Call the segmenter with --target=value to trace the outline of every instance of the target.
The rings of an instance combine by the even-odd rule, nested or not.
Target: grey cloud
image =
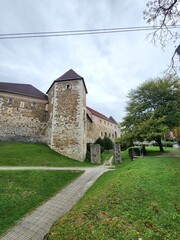
[[[0,40],[0,81],[22,82],[31,84],[45,92],[54,80],[71,68],[84,77],[89,93],[87,97],[88,105],[108,116],[111,115],[115,117],[117,121],[120,121],[124,113],[125,102],[127,93],[131,88],[134,88],[147,79],[161,74],[162,71],[169,62],[168,60],[171,56],[171,49],[169,46],[166,52],[162,52],[161,49],[155,48],[146,40],[146,32],[137,33],[124,33],[80,36],[76,36],[35,39],[7,40]],[[142,17],[142,12],[144,8],[145,2],[140,0],[135,1],[101,0],[83,1],[85,0],[75,0],[63,1],[55,0],[51,1],[47,0],[38,1],[26,0],[7,0],[5,1],[0,1],[0,8],[3,9],[0,16],[0,33],[16,32],[70,30],[100,28],[137,26],[145,24]]]

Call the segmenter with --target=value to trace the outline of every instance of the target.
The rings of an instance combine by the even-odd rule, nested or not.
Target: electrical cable
[[[14,33],[8,33],[0,34],[0,40],[9,39],[13,39],[32,38],[53,37],[75,36],[80,35],[88,35],[97,34],[116,33],[133,32],[144,31],[157,30],[161,27],[159,26],[140,26],[142,27],[137,27],[111,28],[94,29],[82,30],[58,31],[38,32],[34,32]],[[179,29],[180,27],[180,25],[175,25],[177,26],[171,25],[167,25],[167,28],[164,27],[163,29]]]

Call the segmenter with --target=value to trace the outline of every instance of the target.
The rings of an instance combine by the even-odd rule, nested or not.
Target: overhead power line
[[[13,39],[32,38],[55,37],[74,36],[83,35],[102,34],[111,33],[120,33],[129,32],[148,31],[157,30],[161,27],[159,26],[142,26],[140,27],[134,27],[118,28],[114,28],[94,29],[82,30],[62,31],[58,31],[38,32],[33,32],[13,33],[6,33],[0,34],[0,40],[9,39]],[[167,29],[179,29],[180,27],[180,25],[172,26],[174,25],[169,25],[168,24]]]

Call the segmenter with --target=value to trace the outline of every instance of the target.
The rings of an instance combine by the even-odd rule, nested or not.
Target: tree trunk
[[[157,142],[159,146],[160,152],[164,152],[164,150],[161,142],[161,138],[157,138],[156,141]]]

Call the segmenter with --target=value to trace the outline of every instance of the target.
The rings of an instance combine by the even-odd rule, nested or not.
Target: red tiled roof
[[[108,118],[104,115],[100,113],[89,107],[86,108],[92,113],[92,114],[101,118],[105,120],[114,124],[115,122]]]
[[[14,83],[0,82],[0,92],[4,92],[16,94],[32,97],[38,98],[46,100],[48,99],[46,94],[45,94],[37,89],[31,85],[30,84],[26,84]]]
[[[60,77],[54,81],[50,87],[47,92],[47,94],[55,82],[67,81],[72,80],[82,80],[87,94],[87,90],[83,77],[82,77],[75,72],[75,71],[71,69],[68,71]]]

